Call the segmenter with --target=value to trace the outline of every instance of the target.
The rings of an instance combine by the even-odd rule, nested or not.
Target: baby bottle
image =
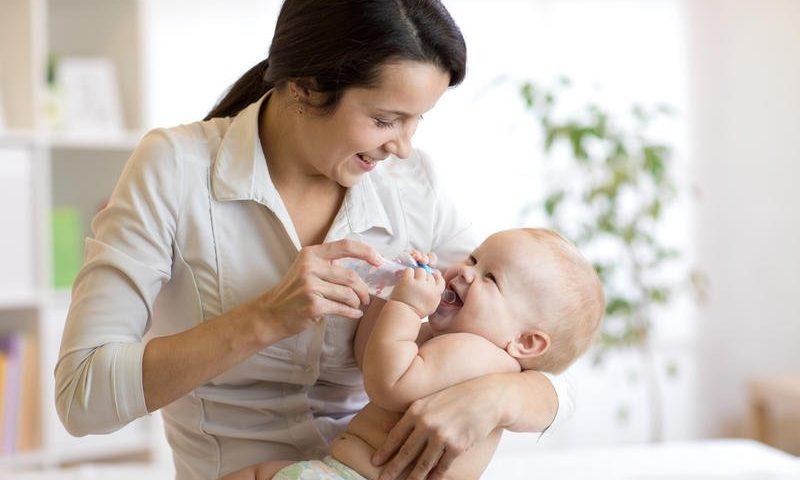
[[[380,266],[376,267],[369,263],[359,259],[351,258],[338,259],[335,263],[356,272],[369,287],[370,294],[384,299],[388,299],[394,287],[402,276],[403,272],[409,268],[415,268],[420,266],[408,252],[394,252],[387,254],[387,252],[380,252],[385,260]],[[431,270],[427,265],[422,267]]]
[[[404,271],[410,268],[423,268],[431,273],[435,270],[428,265],[417,262],[409,252],[380,252],[385,260],[380,266],[376,267],[369,263],[359,259],[349,258],[337,259],[336,264],[355,271],[369,287],[370,294],[383,299],[388,299],[395,286],[401,278]],[[443,294],[443,299],[452,301],[451,296],[455,296],[452,291],[446,290]]]

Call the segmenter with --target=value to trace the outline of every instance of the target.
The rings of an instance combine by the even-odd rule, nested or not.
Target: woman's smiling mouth
[[[377,163],[378,162],[365,154],[357,153],[356,156],[358,160],[359,166],[365,171],[370,171],[374,169]]]

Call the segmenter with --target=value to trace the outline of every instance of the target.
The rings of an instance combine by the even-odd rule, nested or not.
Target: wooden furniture
[[[750,411],[749,428],[752,438],[764,443],[786,451],[795,455],[800,455],[800,374],[785,374],[755,379],[749,383],[749,407]]]

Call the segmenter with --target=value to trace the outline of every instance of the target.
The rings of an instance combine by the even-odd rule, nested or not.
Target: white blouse
[[[301,248],[293,223],[271,179],[258,134],[259,108],[269,93],[232,118],[220,118],[148,132],[130,158],[107,205],[92,222],[93,237],[85,240],[85,263],[77,278],[55,372],[57,410],[64,425],[74,436],[112,432],[146,413],[142,382],[142,357],[147,339],[182,332],[257,297],[278,283]],[[357,322],[330,315],[316,327],[268,347],[162,409],[167,438],[173,450],[178,479],[212,479],[245,466],[267,460],[319,458],[328,452],[328,444],[367,401],[360,372],[353,357],[352,342]],[[325,241],[355,236],[381,250],[414,249],[437,252],[441,268],[461,258],[477,245],[469,222],[439,190],[428,158],[416,150],[408,160],[390,158],[349,189]],[[557,423],[572,412],[574,398],[564,377],[550,377],[560,401]]]

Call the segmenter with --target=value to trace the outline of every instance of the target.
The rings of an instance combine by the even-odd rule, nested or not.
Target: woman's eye
[[[375,118],[375,124],[380,128],[391,128],[395,125],[394,121],[387,121],[379,118]]]

